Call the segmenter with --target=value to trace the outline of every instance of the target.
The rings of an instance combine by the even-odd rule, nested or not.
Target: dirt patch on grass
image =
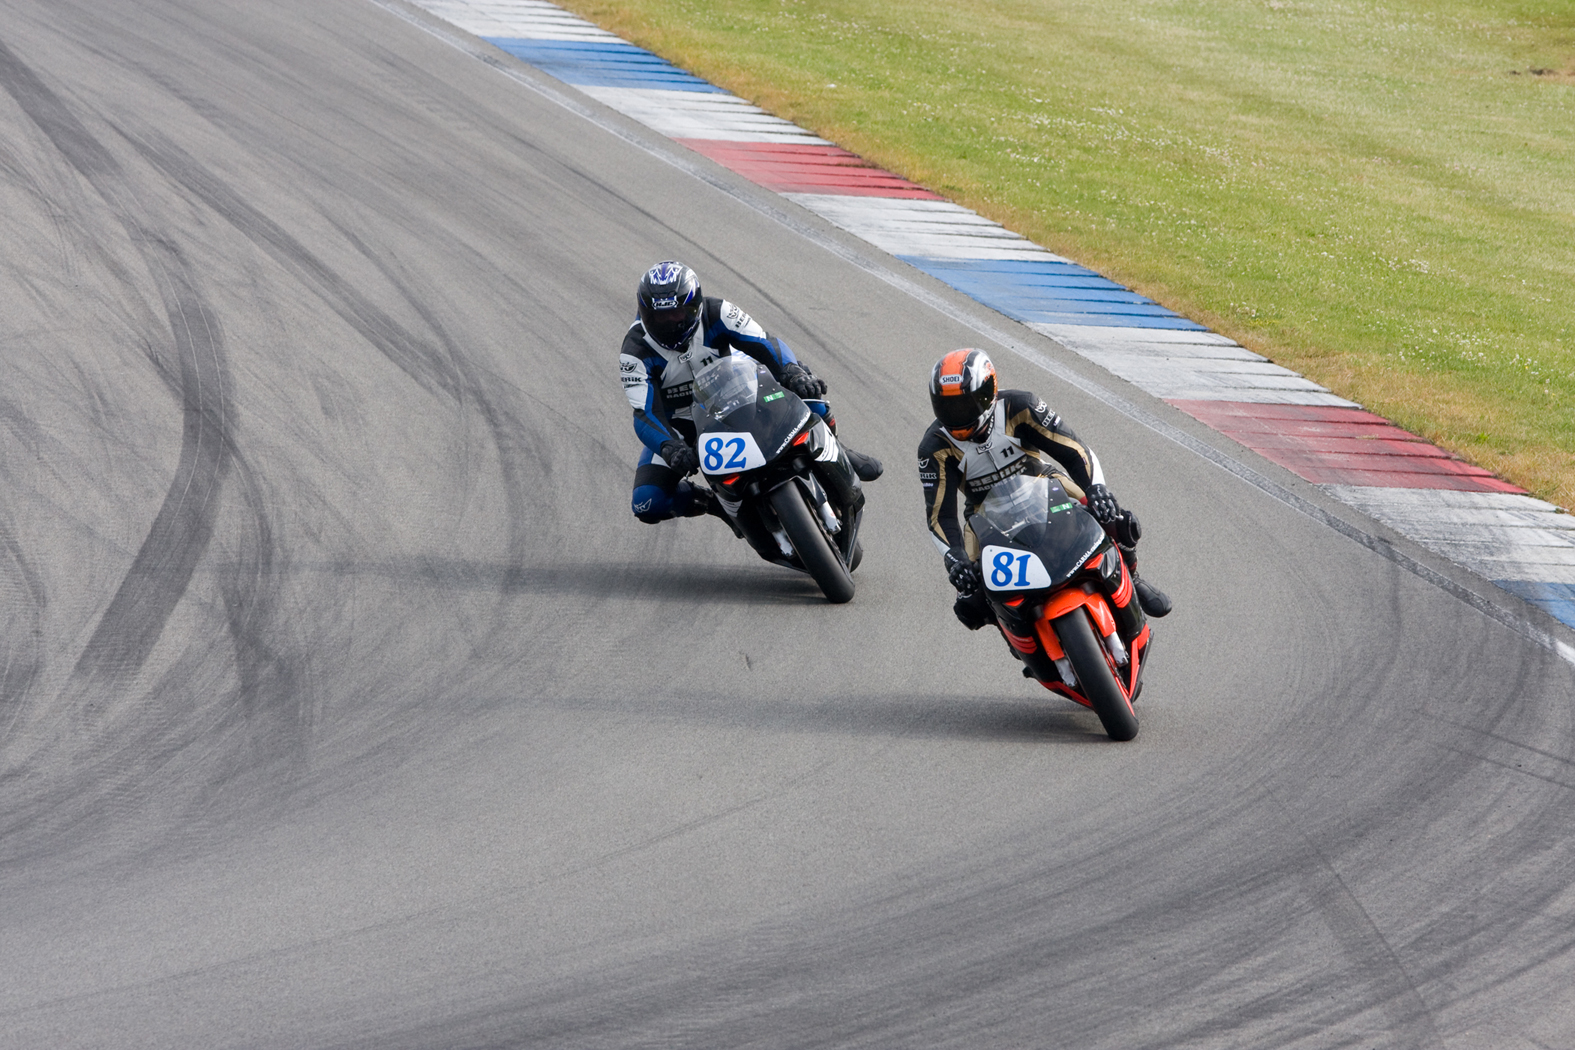
[[[1565,69],[1539,68],[1532,68],[1524,70],[1511,70],[1509,76],[1523,76],[1554,81],[1575,82],[1575,64]]]

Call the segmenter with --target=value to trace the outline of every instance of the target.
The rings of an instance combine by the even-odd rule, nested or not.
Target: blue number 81
[[[1014,555],[1009,551],[999,551],[992,560],[991,582],[998,588],[1003,588],[1011,585],[1013,578],[1013,569]]]
[[[998,589],[1010,587],[1024,588],[1029,586],[1028,567],[1033,555],[1027,553],[1016,555],[1009,551],[999,551],[992,559],[991,583]],[[1013,579],[1013,564],[1015,560],[1016,566],[1016,580]]]

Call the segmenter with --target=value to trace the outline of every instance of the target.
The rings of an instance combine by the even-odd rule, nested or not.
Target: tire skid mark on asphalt
[[[410,290],[380,255],[358,239],[352,231],[336,221],[333,226],[399,290],[435,335],[436,343],[416,334],[366,297],[288,231],[243,199],[238,193],[165,136],[151,133],[132,140],[141,155],[171,180],[189,191],[280,265],[424,391],[446,397],[458,406],[473,405],[486,425],[496,449],[509,508],[508,566],[500,591],[525,562],[530,540],[529,524],[531,503],[524,464],[540,459],[526,455],[528,430],[516,416],[500,408],[488,391],[490,383],[478,371],[421,296]]]
[[[44,665],[44,647],[42,613],[47,599],[42,582],[26,558],[9,517],[0,508],[0,575],[0,601],[3,605],[3,631],[0,635],[0,744],[4,743],[21,714],[23,703]]]
[[[148,356],[157,376],[181,406],[182,435],[175,473],[151,525],[64,685],[64,696],[75,720],[104,727],[107,732],[72,745],[58,739],[2,775],[26,779],[48,766],[48,755],[96,775],[75,777],[76,789],[47,777],[29,782],[27,793],[40,802],[31,818],[22,809],[7,817],[7,861],[24,858],[36,840],[63,847],[66,834],[108,819],[145,793],[140,782],[205,736],[213,721],[242,724],[244,732],[220,751],[191,756],[207,789],[218,789],[246,767],[246,741],[264,736],[294,761],[304,756],[312,700],[300,674],[299,645],[279,607],[282,584],[269,506],[258,472],[248,464],[235,439],[235,399],[222,326],[191,261],[140,199],[135,180],[54,91],[1,42],[0,83],[105,205],[141,258],[162,299],[165,320],[148,311]],[[232,645],[236,687],[209,706],[194,697],[188,683],[203,678],[211,650],[190,644],[155,681],[129,692],[220,535],[235,546],[234,557],[215,571],[223,614],[214,625]],[[0,732],[20,713],[21,692],[12,698],[13,680],[24,693],[38,675],[11,674],[9,658],[0,681]],[[239,479],[239,504],[225,498],[230,479]],[[130,289],[132,277],[112,266]]]
[[[1376,1007],[1387,1019],[1382,1029],[1399,1040],[1398,1045],[1431,1049],[1444,1047],[1431,1012],[1417,986],[1417,982],[1394,947],[1327,855],[1302,833],[1308,855],[1305,862],[1291,866],[1301,884],[1303,896],[1317,910],[1344,954],[1356,964],[1356,972],[1386,976],[1368,1000],[1340,1005],[1353,1014]],[[1294,827],[1287,814],[1287,825]],[[1271,790],[1270,797],[1279,802]]]
[[[142,212],[121,166],[65,104],[28,66],[0,41],[0,84],[110,207],[143,258],[158,285],[176,354],[175,363],[154,359],[166,383],[182,404],[182,443],[176,474],[151,528],[76,665],[76,677],[86,683],[120,682],[141,669],[184,593],[212,537],[219,506],[219,491],[231,462],[229,375],[222,331],[178,246],[157,232]]]
[[[353,230],[335,221],[335,227],[357,251],[367,258],[411,306],[439,342],[459,382],[459,405],[471,404],[487,428],[496,453],[503,494],[508,504],[506,549],[501,572],[492,582],[500,594],[513,590],[522,578],[531,551],[530,508],[530,478],[526,464],[533,464],[539,472],[551,474],[551,462],[540,450],[540,442],[532,441],[530,431],[518,415],[499,406],[499,400],[492,392],[498,384],[493,376],[483,375],[429,304],[390,264],[386,257],[361,241]],[[503,620],[497,618],[487,632],[482,647],[497,639],[507,628]]]
[[[458,401],[463,385],[456,369],[443,354],[409,330],[349,284],[293,235],[253,206],[189,154],[162,134],[154,132],[130,140],[140,154],[174,183],[186,189],[287,270],[424,391],[442,393]]]

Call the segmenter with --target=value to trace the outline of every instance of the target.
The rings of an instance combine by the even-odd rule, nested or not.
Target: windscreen
[[[1010,540],[1030,525],[1043,524],[1048,518],[1052,491],[1063,499],[1067,498],[1063,488],[1046,477],[1030,477],[1023,474],[1018,474],[994,484],[977,512]]]
[[[757,363],[743,354],[730,354],[719,359],[696,375],[693,388],[695,398],[711,417],[721,419],[741,406],[754,404],[758,393]]]

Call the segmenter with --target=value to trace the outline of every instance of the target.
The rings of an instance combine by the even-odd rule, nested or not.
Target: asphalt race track
[[[1021,679],[999,638],[956,625],[912,470],[929,364],[1001,318],[825,225],[765,192],[604,110],[597,123],[555,101],[555,82],[498,54],[511,76],[368,0],[59,0],[0,8],[0,965],[0,1047],[1448,1047],[1454,1050],[1575,1046],[1574,665],[1515,624],[1528,610],[1403,540],[1388,558],[1006,350],[993,348],[1007,384],[1040,391],[1099,449],[1117,494],[1145,518],[1144,570],[1179,603],[1160,629],[1134,744],[1108,743],[1093,716]],[[676,256],[786,339],[830,383],[843,437],[890,467],[873,487],[856,600],[834,608],[803,578],[762,563],[713,519],[641,526],[627,507],[636,442],[613,362],[641,271]],[[1024,328],[1022,342],[1383,542],[1391,533]],[[926,302],[880,276],[884,268],[930,291]],[[1408,557],[1451,581],[1447,589],[1405,567]]]

